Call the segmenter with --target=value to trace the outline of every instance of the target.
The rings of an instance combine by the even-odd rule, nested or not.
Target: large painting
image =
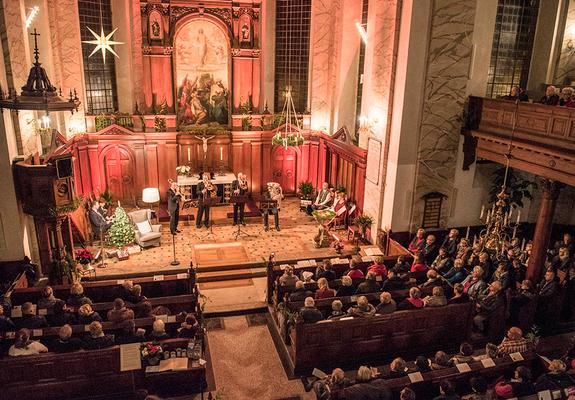
[[[227,35],[219,26],[208,20],[191,20],[179,30],[175,39],[175,51],[177,95],[178,110],[177,115],[180,129],[194,125],[216,124],[227,125],[229,121],[229,48]]]

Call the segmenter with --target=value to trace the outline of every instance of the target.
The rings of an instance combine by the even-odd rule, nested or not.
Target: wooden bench
[[[138,284],[142,286],[142,294],[149,298],[159,297],[171,295],[175,295],[192,294],[196,292],[194,276],[186,273],[174,275],[159,275],[130,279],[134,284]],[[112,301],[117,297],[117,293],[121,285],[125,280],[121,279],[117,280],[109,280],[90,282],[82,282],[85,295],[91,299],[95,303]],[[42,288],[36,287],[16,289],[12,292],[11,299],[13,304],[17,305],[27,302],[36,303],[41,297]],[[57,285],[53,287],[55,297],[65,300],[69,297],[70,285]]]
[[[0,400],[16,399],[23,400],[32,399],[57,400],[67,398],[84,398],[98,396],[108,399],[112,398],[125,399],[132,393],[140,389],[146,389],[162,395],[201,392],[206,389],[206,369],[210,360],[207,341],[202,359],[208,360],[208,364],[200,365],[198,361],[188,360],[188,370],[146,374],[144,370],[120,371],[120,345],[100,350],[82,351],[62,354],[50,353],[33,356],[0,359],[0,385],[2,389],[0,393]],[[169,339],[161,342],[165,346],[186,348],[188,339]]]
[[[398,311],[391,314],[366,318],[331,320],[310,324],[297,322],[290,333],[291,345],[285,345],[291,361],[290,369],[297,374],[308,372],[315,367],[326,368],[356,364],[363,360],[367,361],[387,357],[404,355],[415,356],[437,349],[445,350],[456,347],[462,342],[468,339],[472,325],[473,307],[471,303],[419,310]]]

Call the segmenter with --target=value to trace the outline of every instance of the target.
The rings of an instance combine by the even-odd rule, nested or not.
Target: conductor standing
[[[170,231],[172,235],[176,235],[176,233],[180,233],[181,231],[177,229],[177,227],[179,220],[179,204],[181,199],[181,195],[178,184],[175,182],[171,181],[170,187],[167,192],[168,211],[170,216]]]

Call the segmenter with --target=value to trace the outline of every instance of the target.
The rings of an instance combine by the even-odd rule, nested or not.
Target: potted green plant
[[[105,204],[106,207],[108,208],[111,204],[113,200],[112,194],[111,193],[107,187],[105,190],[105,191],[100,194],[100,199],[104,200]]]
[[[373,218],[367,214],[363,214],[356,217],[355,222],[358,227],[360,230],[362,237],[365,237],[366,235],[367,228],[370,228],[373,223]]]
[[[73,282],[76,280],[78,271],[76,269],[76,262],[72,256],[69,253],[65,252],[62,256],[54,258],[52,262],[51,268],[49,274],[49,279],[52,284],[68,284]]]
[[[307,200],[311,199],[314,190],[313,185],[310,181],[302,181],[299,185],[299,191],[301,199],[305,199]]]

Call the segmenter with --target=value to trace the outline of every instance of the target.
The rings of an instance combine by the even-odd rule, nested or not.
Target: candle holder
[[[224,160],[220,160],[220,161],[217,174],[219,176],[224,176],[225,174],[225,165],[223,161]]]

